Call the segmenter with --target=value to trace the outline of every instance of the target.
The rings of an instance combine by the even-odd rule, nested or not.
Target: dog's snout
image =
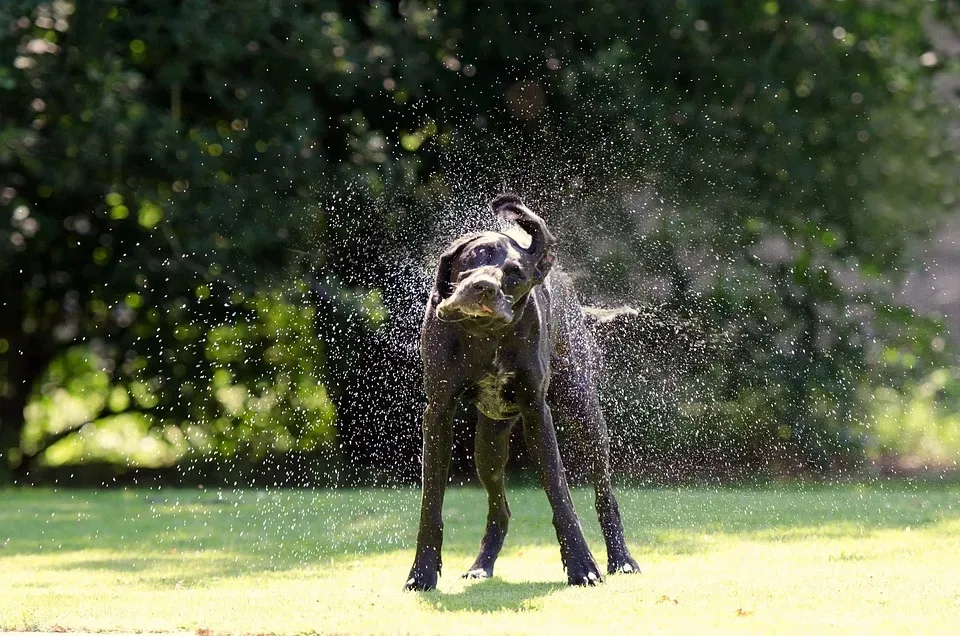
[[[477,297],[484,299],[490,299],[495,298],[499,290],[499,286],[495,281],[488,279],[479,279],[471,283],[471,289]]]

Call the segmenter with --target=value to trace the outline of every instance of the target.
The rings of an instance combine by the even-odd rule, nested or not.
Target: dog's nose
[[[481,299],[490,299],[495,297],[499,288],[495,281],[487,279],[481,279],[471,283],[471,289],[476,296]]]

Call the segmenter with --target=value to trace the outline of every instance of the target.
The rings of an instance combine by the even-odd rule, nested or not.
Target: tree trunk
[[[817,317],[814,303],[808,291],[799,305],[801,322],[803,330],[794,358],[796,367],[793,385],[791,391],[793,415],[791,419],[794,433],[798,463],[804,471],[822,472],[825,468],[826,460],[822,441],[818,436],[823,432],[818,429],[818,423],[814,420],[809,397],[816,355],[815,345],[817,334]]]
[[[0,321],[0,337],[7,341],[6,351],[0,358],[0,372],[6,375],[5,391],[0,386],[0,485],[12,483],[22,483],[30,468],[28,458],[23,455],[21,444],[25,420],[25,410],[35,387],[58,350],[52,335],[52,325],[41,323],[39,328],[30,333],[24,329],[25,319],[29,312],[23,290],[27,289],[27,275],[21,267],[13,266],[6,273],[13,274],[10,289],[15,291],[1,304],[3,321]]]
[[[24,413],[27,402],[30,387],[19,384],[9,387],[7,396],[0,398],[0,485],[6,485],[19,482],[25,475],[27,467],[23,459],[21,447],[21,440],[25,419]]]
[[[25,410],[35,386],[42,376],[53,356],[52,352],[42,346],[38,339],[29,337],[19,332],[10,341],[11,345],[6,359],[7,381],[6,395],[0,395],[0,483],[22,483],[30,469],[29,458],[24,456],[21,446],[22,435],[25,424]]]

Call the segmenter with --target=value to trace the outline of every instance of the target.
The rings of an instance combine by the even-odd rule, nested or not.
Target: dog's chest
[[[473,400],[478,410],[489,418],[499,420],[510,419],[519,415],[519,410],[516,404],[513,385],[516,373],[506,369],[495,361],[486,374],[475,383]]]

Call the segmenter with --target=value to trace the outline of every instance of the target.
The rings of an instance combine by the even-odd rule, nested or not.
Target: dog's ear
[[[543,220],[528,208],[517,195],[508,193],[497,196],[490,204],[491,208],[505,220],[515,222],[531,236],[531,245],[526,251],[536,261],[535,272],[535,283],[542,282],[552,267],[556,259],[556,240]]]
[[[474,235],[468,235],[457,239],[452,243],[448,247],[441,256],[438,264],[434,286],[433,297],[434,302],[438,303],[452,295],[454,288],[454,283],[450,280],[452,271],[453,264],[465,246],[477,237]]]

